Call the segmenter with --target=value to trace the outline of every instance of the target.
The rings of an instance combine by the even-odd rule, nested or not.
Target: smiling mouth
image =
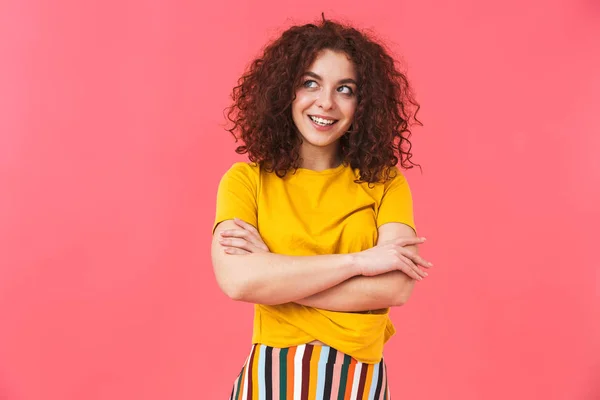
[[[309,115],[309,118],[316,124],[320,126],[330,126],[336,123],[339,120],[331,119],[326,119]]]

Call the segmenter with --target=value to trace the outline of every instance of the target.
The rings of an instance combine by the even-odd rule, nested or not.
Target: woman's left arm
[[[327,310],[343,312],[356,312],[380,309],[404,305],[409,298],[414,288],[415,280],[409,277],[404,272],[394,271],[386,274],[371,277],[359,276],[354,277],[324,291],[295,302],[304,305]],[[386,223],[379,228],[378,245],[402,237],[416,237],[415,231],[409,226],[401,223]],[[417,246],[406,246],[418,254]]]

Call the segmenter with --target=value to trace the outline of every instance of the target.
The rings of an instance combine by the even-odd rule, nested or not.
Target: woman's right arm
[[[296,256],[288,256],[263,252],[241,255],[227,254],[219,241],[222,230],[237,228],[232,218],[237,217],[254,226],[257,222],[257,201],[260,173],[257,167],[246,163],[235,163],[225,174],[220,181],[217,196],[215,221],[219,221],[214,230],[211,250],[212,262],[217,282],[224,293],[235,300],[270,305],[291,302],[325,290],[361,273],[360,269],[351,255]]]

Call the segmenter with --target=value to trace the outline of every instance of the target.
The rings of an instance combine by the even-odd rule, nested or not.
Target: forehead
[[[354,63],[349,58],[346,53],[326,49],[319,52],[311,65],[309,66],[308,71],[315,73],[320,76],[325,80],[336,80],[334,81],[350,78],[356,80],[356,69]]]

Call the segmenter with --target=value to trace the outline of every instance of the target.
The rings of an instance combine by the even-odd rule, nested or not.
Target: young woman
[[[233,92],[233,104],[228,115],[234,126],[229,130],[244,143],[235,151],[248,154],[251,163],[235,163],[224,175],[218,188],[212,259],[217,282],[224,293],[234,300],[255,303],[255,313],[251,352],[233,386],[230,399],[389,399],[389,391],[382,346],[395,332],[389,317],[389,308],[406,303],[416,281],[424,279],[431,264],[418,255],[417,248],[425,239],[416,236],[410,186],[396,165],[411,169],[409,127],[419,105],[413,100],[406,77],[396,70],[394,61],[380,44],[353,28],[323,19],[322,23],[290,27],[253,62]]]

